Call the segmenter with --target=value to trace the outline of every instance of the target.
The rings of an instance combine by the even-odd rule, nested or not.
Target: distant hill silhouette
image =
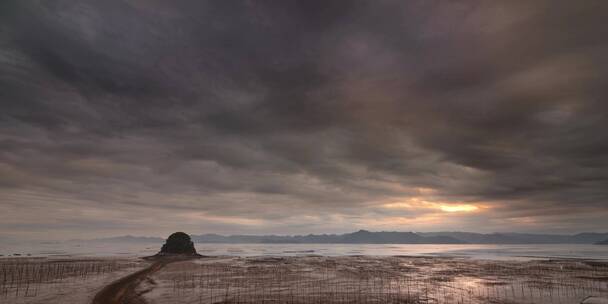
[[[155,237],[135,236],[127,235],[123,236],[104,238],[100,238],[88,240],[72,240],[69,242],[97,242],[102,243],[106,242],[123,243],[159,243],[165,241],[165,239],[159,237]]]
[[[270,235],[261,236],[249,235],[240,235],[224,236],[215,234],[193,235],[192,238],[199,243],[325,243],[362,244],[366,243],[373,244],[465,244],[584,244],[593,244],[608,239],[608,233],[584,233],[573,235],[536,234],[514,233],[498,233],[486,234],[463,232],[439,232],[425,233],[403,232],[373,232],[361,230],[353,233],[341,234],[333,234],[284,236]]]
[[[195,235],[192,236],[195,241],[199,243],[325,243],[348,244],[463,244],[463,241],[447,236],[433,236],[427,237],[411,232],[373,232],[361,230],[356,232],[352,233],[338,235],[334,234],[312,235],[300,236],[301,235],[291,236],[286,236],[268,235],[264,236],[242,235],[223,236],[215,234]]]
[[[571,235],[512,233],[497,233],[485,234],[465,232],[429,232],[425,233],[405,232],[371,232],[364,229],[356,232],[344,234],[316,234],[290,236],[280,235],[236,235],[226,236],[215,234],[191,235],[192,240],[197,243],[304,243],[309,244],[313,243],[326,244],[332,243],[343,244],[463,244],[467,243],[472,244],[593,244],[608,241],[608,233],[583,233]],[[125,236],[92,240],[86,242],[118,242],[141,243],[162,243],[165,239],[153,237],[144,237]]]
[[[434,232],[432,233],[420,233],[420,235],[427,236],[449,236],[469,243],[480,244],[593,244],[608,238],[608,233],[583,233],[572,235],[537,234],[517,233],[499,233],[485,234],[462,232]]]
[[[598,242],[599,243],[595,243],[598,245],[608,245],[608,239],[606,239],[606,240]]]

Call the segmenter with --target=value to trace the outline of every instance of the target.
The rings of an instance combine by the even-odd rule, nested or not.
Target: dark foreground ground
[[[139,303],[159,304],[165,303],[388,303],[608,303],[608,262],[579,260],[493,261],[430,257],[382,257],[360,256],[330,257],[305,256],[276,258],[268,257],[239,258],[235,257],[212,257],[181,261],[144,261],[136,259],[6,259],[0,260],[0,303]]]

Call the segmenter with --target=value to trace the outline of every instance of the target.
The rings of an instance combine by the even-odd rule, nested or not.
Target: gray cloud
[[[130,0],[84,1],[5,1],[0,8],[0,188],[4,233],[37,236],[42,229],[72,236],[106,235],[137,231],[162,235],[177,229],[226,233],[251,232],[267,233],[343,232],[359,228],[402,230],[471,230],[483,227],[488,231],[559,231],[606,230],[608,187],[608,107],[605,102],[608,77],[606,6],[603,2],[539,1],[531,3],[450,3],[383,1],[320,2],[314,1],[179,1],[175,2]],[[431,206],[469,204],[484,207],[474,214],[446,213]],[[414,207],[391,209],[385,205],[405,201]]]

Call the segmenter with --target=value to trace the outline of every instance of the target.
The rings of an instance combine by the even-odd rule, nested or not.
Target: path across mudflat
[[[149,276],[158,271],[168,264],[174,262],[191,259],[194,257],[167,257],[156,260],[149,266],[141,270],[113,282],[106,286],[95,295],[91,304],[145,304],[146,302],[135,290],[139,284]]]
[[[145,301],[135,292],[135,288],[149,275],[159,270],[167,264],[167,262],[161,260],[156,262],[144,269],[136,272],[111,283],[103,288],[101,291],[96,294],[91,304],[123,304],[130,303],[134,304],[145,303]]]

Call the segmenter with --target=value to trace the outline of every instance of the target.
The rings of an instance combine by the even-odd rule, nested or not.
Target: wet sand
[[[146,261],[138,259],[0,259],[0,303],[96,303],[146,303],[150,304],[171,303],[413,303],[595,303],[604,303],[608,297],[608,261],[552,259],[523,261],[476,260],[463,258],[393,256],[389,257],[359,256],[326,257],[316,256],[278,257],[235,257],[221,256],[182,261]]]
[[[67,257],[35,258],[0,258],[0,304],[11,304],[90,303],[94,295],[103,288],[117,279],[129,275],[147,266],[147,262],[131,258],[86,258],[80,257],[76,258]]]
[[[573,260],[495,261],[457,258],[415,257],[383,257],[361,256],[329,257],[308,256],[304,257],[253,257],[245,258],[223,257],[209,258],[171,264],[150,277],[151,281],[139,287],[145,291],[142,296],[149,304],[172,303],[495,303],[580,303],[586,299],[608,298],[608,263],[599,261]]]

